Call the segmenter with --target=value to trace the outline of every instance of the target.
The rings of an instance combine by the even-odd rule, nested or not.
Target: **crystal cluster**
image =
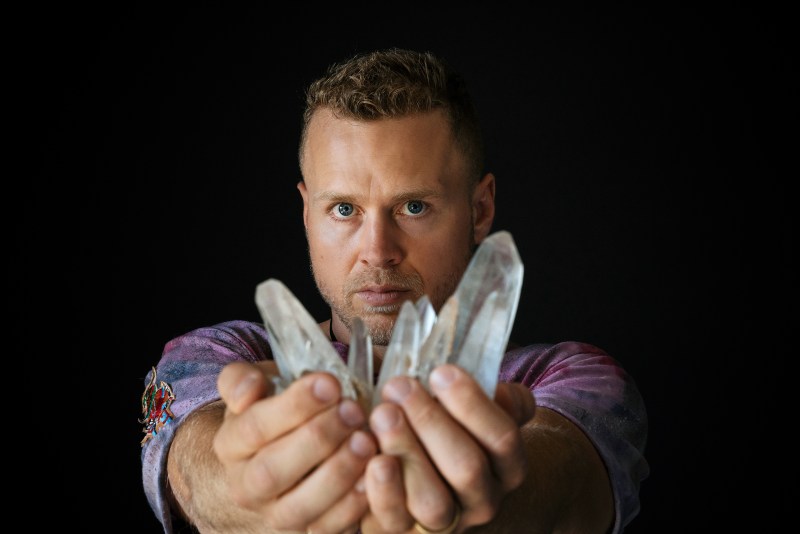
[[[343,362],[317,323],[283,283],[273,278],[257,285],[255,300],[269,335],[269,341],[280,375],[275,381],[279,391],[308,371],[328,371],[339,379],[344,396],[359,401],[367,408],[379,403],[381,387],[392,377],[402,375],[417,378],[427,389],[429,373],[437,366],[446,363],[456,364],[471,374],[490,397],[494,396],[500,364],[511,332],[519,301],[523,276],[523,266],[511,234],[503,230],[488,236],[477,249],[456,289],[437,315],[426,295],[414,303],[405,301],[396,320],[377,382],[373,384],[372,341],[363,323],[357,317],[353,323],[347,365]]]

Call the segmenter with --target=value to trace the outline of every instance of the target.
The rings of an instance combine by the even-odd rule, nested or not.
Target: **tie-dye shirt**
[[[648,422],[643,400],[633,380],[611,356],[594,346],[577,342],[562,342],[555,344],[536,344],[514,349],[506,353],[501,365],[499,381],[524,383],[534,395],[537,405],[559,412],[581,428],[593,443],[605,463],[612,485],[615,507],[615,523],[612,533],[617,534],[640,512],[639,485],[649,475],[649,466],[644,456]],[[153,393],[157,386],[159,405],[154,407],[152,394],[150,404],[142,409],[150,415],[151,426],[146,425],[141,455],[144,489],[150,505],[163,526],[165,534],[173,534],[173,519],[167,497],[166,474],[167,454],[176,429],[193,410],[220,398],[216,385],[218,375],[226,364],[236,361],[255,362],[272,358],[264,325],[243,321],[231,321],[208,327],[200,328],[168,341],[156,369],[156,375],[151,371],[146,375],[145,388]],[[344,360],[347,356],[348,346],[339,342],[332,344]]]

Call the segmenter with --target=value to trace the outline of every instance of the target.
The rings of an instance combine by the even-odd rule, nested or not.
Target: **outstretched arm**
[[[436,399],[416,381],[405,377],[394,378],[384,391],[385,402],[372,411],[371,424],[383,452],[369,462],[367,474],[367,488],[371,511],[361,524],[364,532],[414,532],[415,522],[432,531],[443,530],[461,510],[455,533],[473,527],[491,532],[608,532],[613,520],[613,501],[609,482],[603,464],[593,446],[578,428],[556,412],[543,408],[536,410],[531,392],[522,384],[498,384],[495,401],[489,399],[472,377],[454,365],[434,370],[430,384]],[[436,380],[446,375],[450,380]]]
[[[213,451],[213,437],[221,425],[224,417],[225,406],[221,400],[197,410],[190,415],[176,432],[167,461],[167,480],[170,502],[174,515],[179,516],[203,532],[222,531],[225,525],[245,533],[247,525],[256,525],[260,520],[256,514],[240,508],[234,503],[226,486],[223,468]]]
[[[445,366],[436,369],[431,376],[432,396],[414,381],[397,376],[398,390],[389,383],[382,393],[385,402],[374,409],[370,420],[382,452],[368,464],[367,486],[371,512],[362,523],[365,532],[410,531],[417,521],[433,532],[448,527],[458,504],[463,511],[455,533],[468,528],[489,532],[620,532],[639,512],[639,484],[649,475],[649,466],[643,455],[647,437],[647,414],[636,384],[618,363],[601,349],[585,343],[567,342],[551,345],[533,345],[513,350],[505,355],[493,403],[467,373],[452,367],[455,378],[445,387],[435,377]],[[439,491],[437,499],[417,498],[413,488],[437,488],[443,485],[452,492]],[[387,412],[395,423],[389,427],[374,419]],[[394,491],[370,491],[382,483]],[[393,505],[382,501],[392,495]]]
[[[225,367],[219,377],[219,390],[226,404],[215,403],[193,413],[177,431],[168,457],[168,478],[175,502],[185,516],[203,533],[230,532],[264,532],[305,531],[309,529],[337,532],[353,530],[366,509],[366,497],[357,484],[368,460],[376,451],[373,439],[360,429],[365,419],[360,407],[353,401],[341,400],[338,382],[326,373],[315,373],[304,376],[279,395],[263,395],[268,388],[268,376],[275,373],[274,365],[270,362],[255,366],[237,362]]]
[[[522,427],[522,435],[528,457],[527,475],[521,485],[505,497],[492,524],[486,531],[495,532],[498,527],[503,531],[514,532],[547,533],[566,532],[603,534],[610,531],[614,517],[614,507],[610,482],[603,463],[594,447],[586,436],[577,426],[561,415],[546,408],[538,407],[534,417]]]

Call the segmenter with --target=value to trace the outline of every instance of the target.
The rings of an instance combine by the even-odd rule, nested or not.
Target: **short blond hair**
[[[441,110],[447,118],[457,145],[464,155],[472,185],[476,184],[483,175],[484,151],[482,135],[476,111],[464,79],[442,60],[431,53],[392,48],[357,55],[344,62],[331,65],[323,76],[313,82],[307,87],[299,152],[301,166],[310,120],[319,108],[329,109],[335,117],[365,121],[401,117],[414,114]]]

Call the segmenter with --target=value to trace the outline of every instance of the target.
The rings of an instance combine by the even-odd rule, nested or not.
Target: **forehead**
[[[322,109],[316,112],[309,123],[302,162],[304,179],[309,189],[329,189],[361,191],[365,187],[370,189],[425,188],[464,188],[467,183],[465,159],[455,143],[449,124],[443,113],[437,111],[398,118],[363,121],[336,118],[329,110]]]

